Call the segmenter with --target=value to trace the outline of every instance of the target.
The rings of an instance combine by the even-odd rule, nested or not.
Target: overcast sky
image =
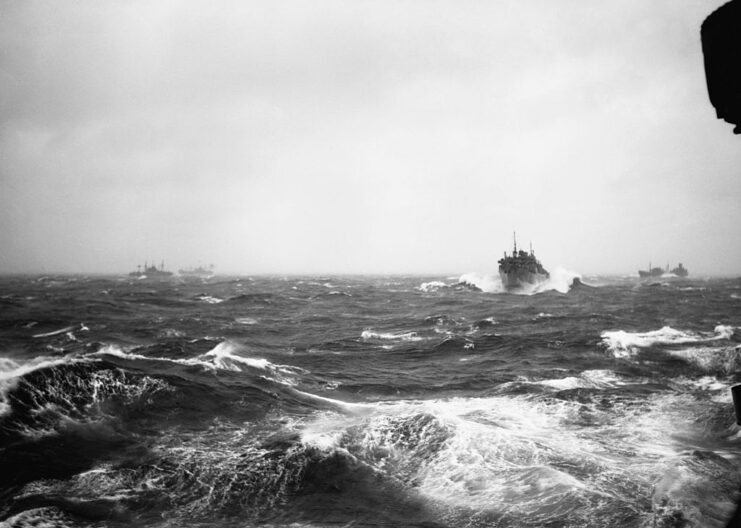
[[[120,0],[58,1],[0,0],[0,272],[128,272],[146,260],[164,260],[169,269],[213,263],[218,271],[248,273],[495,273],[500,253],[510,249],[513,229],[524,246],[530,241],[546,268],[562,267],[582,274],[633,273],[649,265],[683,262],[692,274],[741,274],[741,138],[716,117],[707,97],[699,30],[703,19],[724,1],[693,0],[287,1]]]

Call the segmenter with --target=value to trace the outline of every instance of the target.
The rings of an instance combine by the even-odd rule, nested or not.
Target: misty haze
[[[634,274],[651,260],[658,265],[684,263],[697,275],[741,274],[741,219],[738,139],[715,116],[707,96],[698,28],[717,1],[602,2],[586,8],[580,1],[455,2],[218,2],[2,2],[0,75],[1,83],[0,272],[123,273],[153,259],[174,269],[213,263],[223,273],[489,273],[516,229],[549,264],[584,274]]]

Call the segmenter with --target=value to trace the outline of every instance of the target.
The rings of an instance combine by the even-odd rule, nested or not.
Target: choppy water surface
[[[594,279],[571,290],[556,284],[525,296],[500,292],[496,287],[467,288],[451,277],[251,277],[155,282],[113,277],[7,277],[0,279],[0,520],[11,526],[224,526],[615,527],[724,526],[734,511],[741,484],[741,439],[734,418],[729,387],[740,379],[741,280],[689,280],[641,285],[634,280]]]

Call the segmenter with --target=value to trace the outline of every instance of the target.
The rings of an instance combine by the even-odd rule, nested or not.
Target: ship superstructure
[[[669,267],[669,263],[665,268],[657,267],[652,267],[651,262],[649,262],[648,270],[639,270],[638,272],[641,279],[659,278],[665,275],[673,275],[677,277],[683,278],[687,277],[689,273],[682,263],[679,263],[677,267],[670,270]]]
[[[159,268],[153,263],[149,266],[146,260],[142,269],[141,265],[137,266],[137,271],[129,272],[129,277],[140,278],[164,278],[172,276],[173,273],[164,269],[164,261],[162,261]]]
[[[503,258],[498,261],[500,278],[504,287],[508,289],[522,288],[531,285],[536,285],[549,279],[549,273],[536,257],[531,244],[529,252],[517,248],[516,232],[514,236],[513,252],[509,256],[505,251]]]

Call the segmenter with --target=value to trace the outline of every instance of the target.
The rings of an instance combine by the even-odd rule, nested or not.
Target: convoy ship
[[[148,266],[146,260],[142,271],[142,266],[140,265],[137,266],[137,271],[129,273],[130,277],[146,279],[159,278],[164,278],[169,277],[173,275],[173,273],[169,271],[165,271],[164,266],[164,262],[163,260],[159,269],[154,263],[150,266]]]
[[[201,266],[194,268],[187,268],[178,270],[179,275],[186,277],[191,277],[206,278],[212,276],[214,273],[213,269],[214,267],[212,263],[208,268]]]
[[[531,245],[529,253],[521,249],[518,251],[516,240],[516,233],[514,239],[514,245],[512,255],[508,255],[504,251],[504,257],[498,261],[499,267],[499,273],[503,286],[508,289],[516,289],[545,282],[550,277],[549,273],[542,265],[540,261],[536,258]]]
[[[664,274],[665,270],[660,267],[652,267],[649,261],[648,271],[642,270],[638,271],[640,278],[651,278],[660,277]],[[667,268],[668,270],[668,265]]]
[[[687,268],[684,268],[682,263],[679,263],[678,266],[670,271],[669,269],[669,265],[667,264],[666,268],[656,267],[652,267],[649,261],[649,266],[647,271],[643,270],[638,271],[640,278],[645,279],[662,277],[666,274],[670,274],[682,278],[688,277],[688,272]]]
[[[684,268],[682,263],[679,263],[677,267],[671,270],[671,273],[679,277],[683,278],[688,276],[688,269]]]

